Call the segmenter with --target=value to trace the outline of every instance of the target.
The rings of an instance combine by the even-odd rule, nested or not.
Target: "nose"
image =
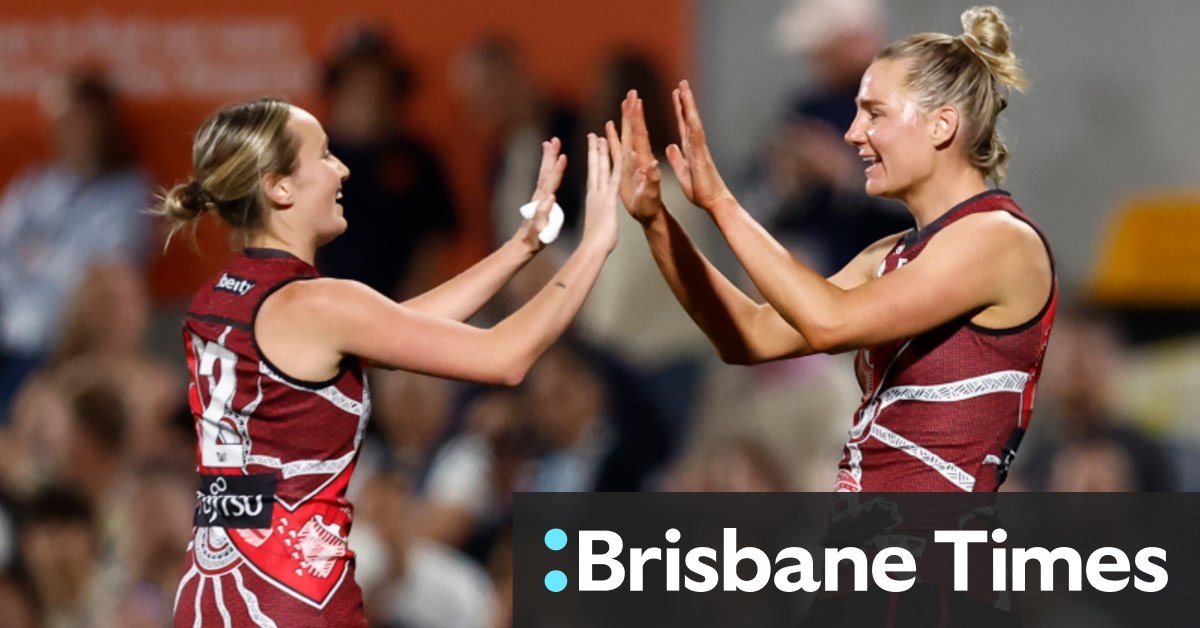
[[[341,180],[344,181],[349,178],[350,174],[349,168],[339,159],[334,158],[337,159],[338,169],[340,176]]]
[[[860,111],[855,117],[850,126],[844,135],[844,141],[853,146],[859,146],[866,143],[866,136],[863,130],[862,119],[862,112]]]

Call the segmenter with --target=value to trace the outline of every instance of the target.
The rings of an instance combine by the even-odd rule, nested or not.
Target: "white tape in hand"
[[[554,241],[558,236],[565,219],[565,215],[560,205],[555,202],[551,209],[547,224],[539,233],[538,237],[541,242],[548,245]],[[533,219],[538,205],[538,201],[532,201],[522,206],[519,210],[522,217],[527,220]]]

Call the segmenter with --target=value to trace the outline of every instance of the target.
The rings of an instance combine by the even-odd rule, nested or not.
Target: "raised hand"
[[[615,152],[621,155],[622,165],[620,173],[620,193],[623,204],[634,218],[643,224],[647,224],[663,210],[660,190],[661,172],[651,147],[645,122],[643,103],[635,90],[630,90],[622,103],[621,132],[619,138],[611,121],[606,128],[609,143]]]
[[[540,201],[546,196],[555,194],[563,178],[567,162],[567,157],[561,154],[561,142],[556,136],[542,143],[542,155],[537,183],[531,198],[532,201]]]
[[[612,251],[616,246],[618,234],[616,208],[622,163],[622,155],[615,150],[611,150],[608,141],[589,132],[588,137],[588,170],[585,205],[586,209],[582,243],[601,247],[606,253]],[[612,161],[610,165],[610,152]]]
[[[673,101],[681,140],[680,145],[668,145],[666,155],[679,180],[684,193],[693,204],[710,211],[723,199],[732,199],[732,195],[717,170],[707,146],[705,134],[693,93],[685,79],[673,93]]]
[[[533,218],[524,220],[519,228],[516,237],[535,253],[543,249],[544,245],[537,236],[549,221],[549,215],[555,201],[554,195],[561,183],[567,162],[567,156],[560,154],[562,142],[556,137],[542,143],[542,155],[537,183],[531,199],[538,204]]]

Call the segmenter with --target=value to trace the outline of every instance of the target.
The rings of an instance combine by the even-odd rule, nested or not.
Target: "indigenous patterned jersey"
[[[1057,280],[1052,278],[1051,292],[1040,312],[1026,323],[1007,329],[988,329],[970,323],[970,314],[914,337],[860,350],[856,358],[856,370],[864,398],[854,417],[834,490],[841,491],[994,491],[1002,483],[1027,425],[1057,302]],[[964,201],[921,230],[908,232],[891,250],[876,273],[880,277],[913,260],[942,228],[973,213],[1004,210],[1038,230],[1006,192],[989,191]]]
[[[316,268],[282,251],[249,248],[195,296],[185,320],[183,334],[190,374],[189,399],[198,437],[199,485],[193,542],[189,545],[187,569],[177,593],[175,625],[291,626],[365,625],[360,591],[353,578],[353,556],[346,545],[353,511],[345,496],[369,413],[369,395],[359,360],[346,359],[336,376],[324,382],[299,381],[285,374],[262,354],[255,339],[254,322],[260,305],[270,294],[291,282],[318,277]]]

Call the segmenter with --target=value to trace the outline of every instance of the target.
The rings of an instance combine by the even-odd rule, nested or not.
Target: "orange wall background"
[[[180,3],[145,0],[110,0],[84,7],[76,0],[43,0],[32,3],[9,3],[0,17],[0,30],[31,25],[39,29],[61,24],[96,24],[114,27],[181,22],[204,25],[257,22],[290,24],[300,43],[286,59],[261,59],[266,72],[319,74],[321,61],[345,33],[364,23],[385,31],[411,62],[419,85],[412,112],[417,132],[435,146],[446,164],[466,228],[458,266],[482,253],[488,239],[484,155],[476,132],[468,123],[450,85],[450,62],[465,45],[487,32],[509,35],[523,47],[527,61],[543,90],[578,104],[593,87],[593,78],[607,53],[618,47],[632,47],[650,54],[668,79],[691,73],[692,8],[688,0],[607,0],[596,2],[465,0],[452,2],[360,0],[331,3],[273,0],[207,0],[203,3]],[[158,185],[168,185],[187,176],[192,133],[205,117],[222,103],[265,94],[253,85],[239,85],[202,93],[169,87],[158,93],[144,85],[123,97],[123,108],[143,165]],[[212,224],[201,226],[200,255],[184,243],[176,243],[150,270],[151,285],[160,303],[187,297],[202,280],[215,273],[230,255],[223,230]],[[19,169],[44,155],[45,134],[34,90],[10,86],[0,93],[0,180],[5,185]],[[120,76],[119,55],[108,49],[96,52],[105,42],[67,42],[24,55],[37,63],[4,68],[5,61],[23,58],[12,51],[21,43],[9,36],[0,45],[0,73],[28,73],[31,65],[62,70],[73,63],[90,62]],[[301,87],[281,95],[320,112],[314,91]],[[206,52],[222,58],[226,50],[207,41]],[[160,51],[166,59],[178,50]]]

